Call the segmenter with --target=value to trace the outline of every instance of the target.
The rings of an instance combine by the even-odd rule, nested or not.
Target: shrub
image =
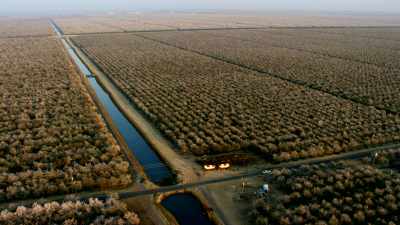
[[[127,207],[124,203],[114,199],[109,199],[104,202],[97,199],[89,199],[88,203],[77,201],[70,201],[61,203],[55,202],[51,202],[43,204],[34,203],[31,207],[19,206],[14,211],[4,210],[0,212],[0,224],[9,225],[41,224],[66,224],[70,225],[77,224],[104,224],[115,225],[119,224],[134,225],[140,225],[140,220],[138,215],[133,212],[129,211]]]

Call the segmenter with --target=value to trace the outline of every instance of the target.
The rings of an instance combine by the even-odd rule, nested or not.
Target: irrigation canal
[[[173,214],[179,224],[192,225],[215,225],[209,219],[206,211],[201,204],[193,195],[184,193],[182,194],[176,194],[168,197],[161,203],[167,210]],[[180,207],[183,205],[189,206],[191,207]]]
[[[118,129],[128,146],[145,170],[147,175],[154,183],[159,184],[166,180],[170,180],[174,177],[172,173],[141,135],[139,131],[135,128],[118,108],[109,95],[97,81],[96,78],[81,60],[63,37],[62,32],[59,31],[57,26],[52,23],[53,27],[67,50],[70,56],[81,71],[85,75],[103,107],[107,110],[114,124]]]
[[[171,180],[175,177],[170,170],[162,161],[143,137],[118,108],[109,95],[97,81],[96,78],[82,61],[64,38],[63,33],[54,21],[51,21],[51,25],[67,50],[70,56],[81,71],[85,75],[103,107],[107,110],[114,124],[118,129],[130,149],[141,164],[150,180],[157,184],[161,184],[167,180]],[[180,225],[213,225],[214,223],[210,220],[205,212],[203,207],[199,200],[190,194],[183,193],[169,196],[164,200],[161,203],[176,219]]]

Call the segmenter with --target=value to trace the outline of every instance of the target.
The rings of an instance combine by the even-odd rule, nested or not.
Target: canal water
[[[153,150],[134,126],[127,119],[114,103],[108,94],[97,81],[95,77],[77,55],[75,51],[70,46],[63,37],[61,40],[70,55],[83,74],[85,74],[91,86],[95,91],[100,103],[105,107],[117,128],[127,144],[129,148],[143,167],[148,177],[156,184],[163,185],[173,184],[175,181],[175,177],[168,167],[164,164],[160,158]],[[56,32],[59,37],[62,37],[61,32],[58,31],[56,25],[52,27],[58,32]]]
[[[51,24],[70,55],[76,64],[89,81],[91,87],[95,90],[97,97],[101,103],[107,110],[114,123],[125,140],[128,146],[133,152],[135,156],[144,168],[147,175],[153,182],[162,185],[167,185],[175,182],[175,176],[154,151],[137,130],[117,107],[108,94],[97,81],[95,77],[77,55],[75,51],[70,46],[63,37],[63,34],[55,24],[52,21]],[[215,225],[209,219],[201,203],[191,194],[176,194],[168,197],[160,203],[173,214],[180,225]]]
[[[215,225],[209,220],[208,216],[201,203],[193,195],[184,193],[182,194],[178,194],[172,195],[168,197],[160,203],[166,208],[166,209],[172,213],[180,225]]]
[[[118,127],[119,131],[124,138],[128,146],[133,152],[135,156],[144,168],[146,173],[151,180],[155,183],[160,184],[171,184],[173,181],[173,175],[170,171],[168,167],[164,164],[158,156],[144,140],[140,134],[131,124],[118,108],[114,104],[110,97],[96,81],[95,77],[91,76],[89,79],[90,84],[95,91],[98,98],[104,107],[106,108],[112,119],[114,124]]]

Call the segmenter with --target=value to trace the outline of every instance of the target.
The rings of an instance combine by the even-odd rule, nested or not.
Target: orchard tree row
[[[0,18],[0,38],[15,37],[41,36],[49,36],[54,34],[48,20],[44,19],[18,19],[4,18]]]
[[[399,25],[394,27],[380,27],[372,28],[364,27],[359,27],[351,29],[336,28],[324,29],[315,28],[310,30],[315,31],[322,32],[337,35],[341,35],[347,37],[362,37],[374,39],[384,41],[382,42],[391,41],[400,41],[400,29]]]
[[[134,14],[129,12],[120,12],[113,14],[105,14],[53,17],[67,34],[108,32],[135,31],[191,29],[216,29],[239,28],[258,28],[273,27],[283,29],[282,27],[292,27],[295,29],[300,29],[314,27],[317,29],[322,26],[324,30],[329,30],[325,27],[350,26],[391,26],[399,24],[399,18],[395,16],[386,17],[378,16],[368,16],[354,17],[335,15],[326,16],[314,14],[290,14],[280,13],[276,14],[264,13],[248,13],[244,12],[236,13],[227,13],[221,11],[217,12],[208,13],[176,12],[172,13],[166,12],[151,12]],[[385,32],[389,28],[382,27],[371,29],[371,31]],[[332,31],[337,30],[341,31],[353,28],[337,29],[331,28]],[[390,28],[394,31],[397,28]]]
[[[16,38],[0,40],[0,190],[0,202],[8,200],[45,196],[56,194],[76,192],[84,190],[112,187],[126,187],[131,181],[129,170],[129,165],[111,133],[109,131],[77,74],[61,44],[58,40],[47,38]]]
[[[320,225],[359,224],[372,224],[376,225],[385,224],[395,225],[400,223],[400,175],[392,171],[385,170],[381,170],[369,165],[354,165],[343,163],[331,163],[333,164],[318,166],[304,166],[298,169],[289,170],[285,169],[273,171],[273,182],[277,191],[283,193],[278,196],[270,196],[254,200],[254,209],[251,214],[254,223],[258,225],[275,224],[285,225],[294,224],[316,224]]]
[[[248,70],[210,58],[131,35],[78,36],[73,39],[101,68],[144,114],[159,128],[162,133],[178,146],[182,152],[190,151],[198,156],[230,152],[240,150],[254,150],[275,161],[283,161],[334,154],[363,147],[399,141],[400,137],[399,116],[339,98],[276,78]]]
[[[233,38],[228,35],[220,36],[213,35],[208,32],[204,32],[189,31],[187,32],[170,32],[144,33],[139,35],[166,42],[175,46],[185,48],[251,68],[255,70],[272,74],[276,76],[338,96],[344,97],[363,104],[372,106],[394,112],[400,112],[400,98],[397,97],[400,92],[400,70],[391,68],[381,67],[364,63],[307,52],[300,48],[306,48],[310,43],[300,47],[287,48],[269,44],[266,44],[267,41],[260,42],[243,40],[238,38]],[[398,53],[391,53],[384,57],[398,59]],[[331,45],[327,44],[319,48],[329,49]],[[253,32],[244,36],[253,36]],[[285,38],[281,38],[283,43]],[[372,51],[371,55],[376,54]],[[263,39],[269,39],[267,36]],[[369,53],[361,53],[365,55]]]
[[[356,36],[357,32],[351,36],[335,37],[335,34],[318,33],[311,29],[279,29],[251,30],[200,31],[209,35],[214,35],[218,37],[225,37],[231,39],[236,39],[267,46],[271,46],[280,48],[284,48],[337,58],[369,64],[372,64],[384,67],[400,68],[400,64],[397,59],[400,57],[398,41],[385,41],[369,38]],[[387,69],[386,73],[390,72]]]
[[[79,224],[102,225],[140,225],[140,220],[137,214],[129,210],[126,204],[116,199],[111,198],[105,201],[102,201],[98,199],[89,199],[88,202],[74,201],[69,201],[61,203],[55,202],[51,202],[43,204],[34,203],[31,207],[20,206],[13,210],[4,210],[0,212],[0,224],[7,225],[18,225],[41,224],[52,224],[75,225]]]
[[[340,44],[344,46],[353,48],[358,47],[366,49],[369,51],[369,47],[388,50],[389,52],[400,49],[400,46],[398,46],[398,41],[394,40],[385,39],[383,42],[382,39],[366,36],[361,35],[357,30],[350,28],[342,29],[352,31],[352,34],[348,35],[341,33],[334,33],[332,29],[328,29],[316,28],[312,29],[308,28],[291,28],[293,29],[275,28],[277,29],[253,30],[256,33],[260,33],[260,35],[265,32],[269,34],[271,38],[276,39],[273,37],[278,36],[283,38],[283,40],[292,39],[293,36],[293,41],[297,40],[302,43],[304,39],[310,43],[319,45],[324,43],[336,45]],[[393,28],[379,28],[380,33]],[[235,33],[234,31],[228,33],[231,34]],[[360,50],[354,49],[358,52]]]
[[[54,20],[58,26],[62,29],[65,34],[75,34],[105,32],[122,32],[123,30],[116,24],[113,25],[107,24],[107,17],[79,16],[74,17],[56,18]],[[114,22],[119,22],[116,18]]]

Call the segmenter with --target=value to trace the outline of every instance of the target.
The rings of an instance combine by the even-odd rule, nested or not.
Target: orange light
[[[207,170],[212,170],[216,168],[216,166],[214,165],[204,165],[204,168]]]
[[[224,164],[220,164],[219,167],[219,168],[224,169],[231,167],[230,166],[230,164],[228,163],[222,163]]]

